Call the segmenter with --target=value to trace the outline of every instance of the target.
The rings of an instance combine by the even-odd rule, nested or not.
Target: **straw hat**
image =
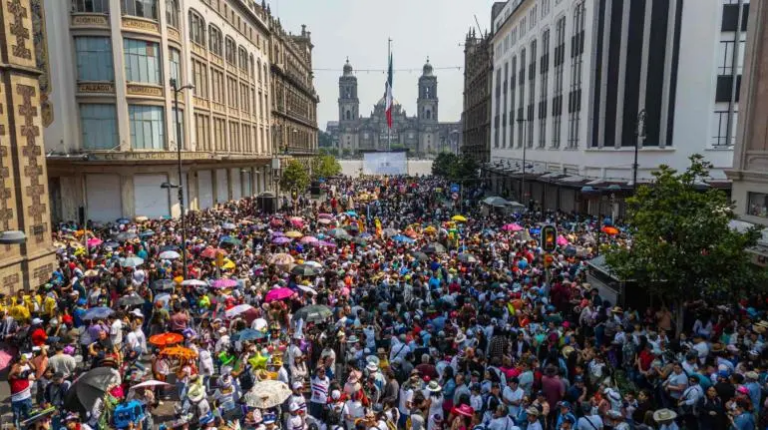
[[[563,347],[561,351],[563,357],[567,359],[575,350],[575,348],[569,345],[567,345]]]
[[[677,413],[669,409],[661,409],[653,412],[653,417],[654,421],[661,423],[666,422],[673,420],[677,417]]]
[[[610,310],[612,311],[610,312],[615,313],[622,313],[624,312],[622,308],[618,306],[616,306]]]
[[[428,391],[435,393],[442,391],[442,389],[438,383],[437,381],[431,381],[426,387]]]
[[[530,416],[533,416],[537,417],[540,415],[540,411],[536,407],[532,406],[526,409],[526,413]]]

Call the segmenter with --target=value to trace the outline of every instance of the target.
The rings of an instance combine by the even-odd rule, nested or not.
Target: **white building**
[[[633,184],[635,144],[638,148],[638,183],[649,181],[654,170],[663,163],[679,170],[686,169],[690,155],[700,153],[713,163],[712,185],[726,184],[723,170],[731,166],[736,130],[740,78],[749,5],[747,0],[698,0],[692,3],[681,0],[509,0],[493,19],[494,64],[490,171],[494,173],[496,191],[542,205],[546,209],[597,211],[578,192],[586,184],[598,189],[614,183],[630,191]],[[738,75],[736,88],[732,90],[733,75]],[[525,157],[525,181],[521,181]]]
[[[45,0],[49,75],[43,90],[46,107],[45,139],[53,220],[76,220],[82,216],[95,221],[113,221],[122,216],[176,216],[180,213],[176,190],[160,188],[162,183],[182,184],[187,208],[202,209],[227,201],[256,194],[272,187],[270,160],[275,152],[270,140],[270,47],[269,12],[251,0]],[[179,92],[181,136],[176,135],[174,93],[168,81],[176,79],[179,87],[191,84],[195,89]],[[176,149],[181,144],[184,163],[182,178],[177,174]]]

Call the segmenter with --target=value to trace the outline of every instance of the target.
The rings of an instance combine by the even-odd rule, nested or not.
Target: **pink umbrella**
[[[155,380],[149,380],[140,383],[131,387],[129,390],[134,390],[140,388],[150,387],[161,386],[169,386],[170,384],[161,381]]]
[[[270,225],[274,227],[280,227],[284,225],[283,221],[277,218],[273,218],[270,222]]]
[[[320,213],[319,215],[318,213],[318,218],[322,218],[331,219],[333,218],[333,215],[329,213]]]
[[[563,235],[559,235],[556,240],[557,245],[562,247],[567,246],[569,242],[568,241]]]
[[[284,236],[280,236],[273,239],[272,244],[283,245],[289,243],[293,240],[289,238]]]
[[[4,346],[0,351],[0,371],[2,371],[9,367],[13,357],[17,352],[17,348],[10,346]]]
[[[318,239],[312,236],[304,236],[300,241],[300,243],[305,244],[309,244],[318,242]]]
[[[284,288],[278,288],[270,290],[267,294],[265,298],[265,302],[270,303],[268,302],[284,300],[294,295],[294,293],[291,289],[283,287]]]
[[[223,279],[218,279],[213,282],[212,287],[215,288],[231,288],[237,286],[238,284],[237,280],[232,279],[222,278]]]
[[[319,241],[312,244],[318,247],[336,248],[336,244],[331,242],[323,241]]]
[[[96,238],[91,238],[87,240],[87,245],[90,249],[90,247],[95,247],[99,246],[103,243],[102,239]]]
[[[297,228],[302,228],[304,225],[304,221],[302,218],[298,217],[292,217],[290,220],[291,225]]]

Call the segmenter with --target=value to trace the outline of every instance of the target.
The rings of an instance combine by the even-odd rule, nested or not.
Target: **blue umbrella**
[[[406,236],[399,234],[392,237],[392,239],[396,242],[406,243],[411,244],[415,242],[416,241]]]
[[[115,311],[111,308],[102,306],[103,307],[97,307],[88,309],[85,313],[83,317],[84,320],[105,319]]]
[[[120,218],[116,220],[117,225],[118,224],[129,224],[131,221],[129,219],[125,218]]]
[[[144,259],[137,257],[129,257],[120,260],[120,265],[124,267],[135,267],[139,266],[144,263]]]
[[[357,217],[357,213],[354,211],[351,210],[346,212],[346,215],[353,217]]]
[[[541,233],[541,229],[539,228],[531,228],[530,231],[531,234],[534,235],[539,235]]]
[[[239,341],[241,342],[254,340],[259,339],[266,337],[266,333],[262,332],[258,330],[252,329],[249,328],[241,331],[232,336],[231,340],[235,341]]]
[[[220,244],[226,244],[234,246],[238,246],[242,244],[240,240],[235,238],[231,236],[226,236],[220,239]]]
[[[150,230],[148,230],[140,233],[139,232],[139,237],[142,238],[146,238],[151,237],[155,235],[155,232]]]

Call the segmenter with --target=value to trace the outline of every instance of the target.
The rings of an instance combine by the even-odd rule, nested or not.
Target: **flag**
[[[388,70],[388,75],[386,85],[385,102],[386,110],[386,114],[387,124],[390,129],[392,128],[392,118],[393,96],[393,74],[392,55],[390,52]]]

